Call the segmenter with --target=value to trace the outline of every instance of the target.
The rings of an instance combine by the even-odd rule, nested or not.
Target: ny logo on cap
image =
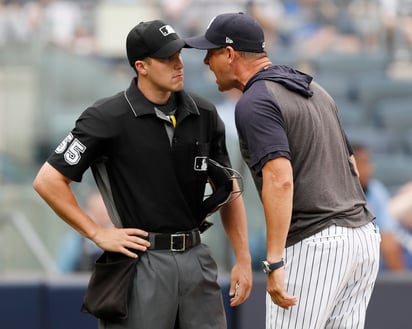
[[[175,30],[169,25],[166,25],[162,26],[159,30],[162,34],[162,35],[166,37],[167,36],[170,34],[175,33]]]
[[[211,25],[216,18],[216,16],[212,18],[207,26],[206,30],[207,29],[208,30]]]

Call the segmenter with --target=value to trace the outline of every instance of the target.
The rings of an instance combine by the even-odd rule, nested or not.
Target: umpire
[[[127,318],[100,318],[99,328],[112,329],[138,328],[143,329],[222,329],[227,327],[220,288],[217,283],[217,266],[207,246],[201,243],[199,228],[209,210],[204,208],[203,197],[208,178],[207,159],[212,159],[229,168],[230,163],[226,147],[224,125],[210,101],[183,91],[184,70],[180,53],[184,43],[171,26],[159,20],[140,23],[129,32],[126,43],[128,61],[136,73],[129,87],[113,96],[99,100],[81,114],[72,130],[45,162],[34,181],[33,187],[55,212],[74,229],[107,252],[119,253],[138,260],[130,291]],[[249,296],[252,280],[251,261],[248,246],[246,216],[242,198],[238,197],[220,208],[222,222],[234,252],[236,262],[231,272],[230,293],[231,306],[239,305]],[[115,227],[100,228],[80,207],[71,188],[71,181],[80,182],[84,173],[90,167]]]

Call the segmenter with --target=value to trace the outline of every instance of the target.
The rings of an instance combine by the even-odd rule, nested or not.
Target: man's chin
[[[221,87],[223,86],[218,85],[218,90],[221,92],[225,92],[230,90],[232,88]]]
[[[183,90],[184,89],[184,85],[183,83],[178,85],[177,85],[173,88],[173,92],[179,92]]]

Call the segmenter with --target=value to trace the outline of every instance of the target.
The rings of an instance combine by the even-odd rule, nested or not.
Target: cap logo
[[[229,44],[233,44],[235,42],[233,40],[228,37],[226,37],[225,43]]]
[[[206,29],[207,31],[215,19],[216,17],[216,16],[212,18],[207,27]]]
[[[159,30],[162,34],[162,35],[166,37],[167,36],[170,34],[176,33],[174,29],[169,25],[166,25],[162,26]]]

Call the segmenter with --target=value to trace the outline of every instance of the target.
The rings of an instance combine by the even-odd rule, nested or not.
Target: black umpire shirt
[[[83,112],[76,122],[75,127],[50,156],[48,162],[65,176],[75,181],[81,181],[84,172],[91,166],[95,178],[104,199],[110,215],[117,226],[140,228],[152,232],[168,233],[195,229],[203,219],[202,203],[207,176],[207,158],[211,158],[226,166],[230,166],[225,140],[224,124],[219,117],[214,106],[203,98],[182,91],[175,94],[177,124],[171,141],[165,127],[166,121],[160,119],[155,110],[155,106],[146,99],[136,86],[136,78],[134,78],[128,89],[111,97],[100,100]],[[118,217],[122,222],[115,222]]]

